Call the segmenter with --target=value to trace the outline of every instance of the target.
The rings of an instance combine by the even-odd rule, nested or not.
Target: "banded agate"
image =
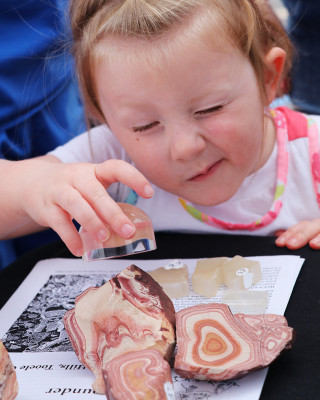
[[[107,398],[110,400],[136,400],[140,399],[147,400],[175,400],[173,385],[171,375],[171,369],[167,361],[165,361],[159,351],[152,349],[138,351],[126,353],[115,358],[107,364],[103,370],[103,376],[105,381]]]
[[[177,354],[175,360],[174,368],[179,375],[185,378],[193,378],[201,380],[209,380],[218,381],[239,378],[252,371],[266,367],[279,356],[282,351],[290,348],[294,338],[294,330],[288,326],[285,317],[278,315],[270,314],[258,315],[232,314],[228,306],[224,304],[211,303],[198,305],[179,311],[176,315]]]
[[[18,393],[18,384],[16,375],[15,370],[9,355],[1,340],[0,340],[0,400],[11,400],[15,399]]]
[[[175,346],[175,312],[173,304],[169,297],[165,294],[160,285],[148,274],[136,266],[131,265],[99,288],[90,288],[76,298],[75,307],[67,312],[64,317],[64,324],[75,352],[81,363],[91,370],[94,374],[96,379],[92,388],[98,393],[105,393],[105,387],[101,370],[112,359],[127,352],[151,348],[158,349],[166,361],[170,359]]]

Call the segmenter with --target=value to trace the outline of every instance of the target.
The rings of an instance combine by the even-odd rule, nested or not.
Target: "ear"
[[[276,98],[279,87],[281,84],[282,74],[284,67],[286,56],[286,52],[282,49],[278,47],[272,47],[265,56],[265,61],[266,69],[264,79],[265,86],[268,104],[269,104]]]

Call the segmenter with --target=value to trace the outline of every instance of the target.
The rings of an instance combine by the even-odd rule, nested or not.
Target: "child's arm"
[[[310,247],[314,249],[320,249],[320,219],[316,219],[311,221],[302,221],[286,230],[286,231],[277,232],[278,237],[276,240],[276,245],[280,247],[287,247],[292,250],[300,248],[308,244],[309,243]]]
[[[105,189],[115,182],[121,182],[129,186],[144,198],[152,197],[154,191],[144,176],[131,165],[121,160],[109,160],[100,164],[79,163],[73,164],[63,164],[52,155],[32,159],[15,162],[0,160],[1,193],[0,200],[0,239],[6,239],[41,230],[45,227],[51,227],[56,231],[72,253],[78,256],[83,255],[82,240],[72,222],[73,218],[99,241],[107,239],[109,233],[104,224],[108,224],[119,234],[126,239],[134,235],[134,225],[107,193]]]

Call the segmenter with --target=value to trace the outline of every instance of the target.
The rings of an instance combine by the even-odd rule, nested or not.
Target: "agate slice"
[[[94,373],[96,379],[92,388],[98,393],[105,393],[105,386],[102,376],[101,369],[114,358],[127,352],[153,348],[158,349],[166,361],[170,359],[175,346],[175,311],[171,300],[164,292],[160,285],[149,275],[135,265],[131,265],[99,288],[89,288],[75,299],[75,307],[67,312],[64,317],[64,324],[74,349],[80,361]]]
[[[11,400],[15,399],[18,393],[18,385],[15,370],[9,355],[6,349],[0,340],[0,400]]]
[[[174,260],[166,266],[161,267],[149,272],[149,273],[162,287],[165,292],[171,299],[175,298],[179,298],[189,296],[189,275],[187,266],[178,260]]]
[[[285,317],[273,314],[253,315],[238,314],[233,315],[227,305],[214,303],[197,305],[180,311],[176,314],[177,353],[174,366],[177,373],[184,378],[193,378],[201,380],[209,380],[218,381],[239,378],[252,371],[266,367],[279,356],[282,351],[290,348],[294,338],[294,330],[288,326]]]
[[[165,400],[175,400],[171,374],[171,369],[167,361],[165,361],[159,351],[151,349],[135,352],[131,352],[123,354],[109,362],[103,370],[103,376],[105,381],[107,398],[110,400]]]

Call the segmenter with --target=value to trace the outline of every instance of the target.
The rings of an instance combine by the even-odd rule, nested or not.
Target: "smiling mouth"
[[[189,181],[194,182],[200,182],[206,179],[214,173],[220,164],[222,160],[218,160],[220,161],[216,162],[207,168],[205,170],[189,179]]]

